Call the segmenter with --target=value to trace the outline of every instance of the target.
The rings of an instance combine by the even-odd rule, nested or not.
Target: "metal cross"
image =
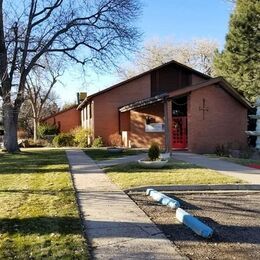
[[[203,111],[203,121],[205,118],[205,112],[207,111],[208,113],[208,107],[206,107],[205,100],[203,97],[203,106],[201,107],[200,105],[199,110],[202,111]]]

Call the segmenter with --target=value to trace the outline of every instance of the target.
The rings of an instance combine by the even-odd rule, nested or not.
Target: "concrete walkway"
[[[219,158],[211,158],[206,156],[185,152],[178,152],[174,151],[173,154],[173,158],[179,160],[180,160],[201,166],[207,168],[215,170],[223,174],[238,178],[252,184],[260,184],[260,171],[259,169],[255,169],[226,161]]]
[[[101,169],[97,166],[93,160],[80,150],[67,150],[66,152],[68,157],[82,215],[84,219],[85,230],[87,237],[92,249],[92,255],[94,259],[100,259],[104,260],[113,259],[150,259],[187,259],[180,256],[176,248],[134,202],[115,185],[111,182]]]

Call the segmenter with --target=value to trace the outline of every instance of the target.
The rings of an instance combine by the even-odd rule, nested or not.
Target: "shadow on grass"
[[[71,188],[72,189],[67,189],[53,190],[49,189],[44,190],[40,190],[24,189],[0,189],[0,193],[16,193],[33,194],[37,194],[52,195],[56,195],[60,193],[64,193],[63,194],[67,193],[72,194],[70,193],[75,191]]]
[[[147,152],[145,151],[147,150],[132,150],[124,149],[122,152],[118,153],[113,153],[107,150],[105,149],[107,148],[94,149],[87,149],[83,151],[94,160],[99,161],[107,160],[111,160],[120,158],[128,156],[136,155]]]
[[[41,235],[54,233],[61,234],[81,234],[80,223],[80,219],[75,217],[34,217],[32,218],[28,218],[20,219],[16,218],[12,219],[0,219],[1,233],[17,234],[17,233],[26,235],[33,234],[37,234]],[[213,221],[212,219],[205,218],[202,220],[214,229],[214,233],[213,237],[207,240],[208,243],[223,242],[260,244],[260,226],[246,226],[222,225]],[[140,238],[147,237],[147,233],[142,231],[140,227],[144,226],[149,229],[150,224],[144,223],[121,222],[97,221],[89,221],[88,225],[91,229],[95,229],[95,237],[100,238],[104,237],[108,238],[119,237],[125,237],[125,229],[132,230],[133,238]],[[205,239],[195,234],[187,227],[181,224],[161,224],[159,226],[172,241],[205,241]],[[106,233],[99,228],[101,225],[106,231]],[[127,232],[127,237],[129,237],[129,232]],[[157,238],[152,235],[152,239]]]
[[[69,173],[69,169],[67,168],[58,168],[42,169],[39,167],[26,166],[22,167],[14,166],[16,167],[2,167],[0,170],[0,175],[3,174],[42,174],[53,173],[58,174],[65,173]],[[0,166],[1,168],[1,164]]]
[[[14,218],[0,218],[0,233],[19,234],[37,234],[41,235],[54,233],[63,234],[81,234],[81,230],[80,219],[75,217],[32,217],[30,218],[20,218],[22,219]]]
[[[136,162],[129,163],[112,166],[109,166],[104,168],[105,172],[109,173],[110,172],[124,172],[128,173],[135,172],[154,172],[171,170],[186,169],[202,169],[202,167],[188,163],[179,161],[171,161],[170,163],[166,164],[167,165],[160,169],[155,169],[143,168]]]
[[[12,153],[14,154],[5,153],[3,154],[1,158],[2,158],[7,162],[13,162],[15,163],[20,161],[24,162],[29,161],[36,163],[44,161],[48,162],[52,162],[56,163],[60,161],[63,162],[67,161],[66,160],[64,155],[64,151],[60,150],[38,150],[40,151],[36,151],[30,152],[31,151]]]

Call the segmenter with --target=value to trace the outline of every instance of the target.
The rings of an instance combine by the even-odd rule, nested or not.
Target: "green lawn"
[[[128,149],[124,149],[122,153],[114,153],[110,152],[105,148],[89,148],[84,150],[84,152],[94,160],[99,161],[106,160],[110,160],[123,157],[125,156],[134,155],[135,155],[146,152],[143,150],[138,150]]]
[[[220,158],[220,159],[234,163],[240,164],[246,166],[250,166],[248,165],[253,164],[260,165],[260,160],[251,159],[239,158],[225,157],[221,157],[214,154],[211,154],[207,155],[207,156],[215,158]]]
[[[260,160],[247,159],[239,158],[232,158],[222,157],[224,158],[220,158],[234,163],[240,164],[246,166],[250,166],[248,165],[253,164],[260,165]]]
[[[75,194],[73,189],[67,161],[64,151],[52,149],[53,150],[24,150],[23,152],[15,154],[5,154],[0,156],[0,259],[87,259],[88,255],[87,251],[75,198]]]
[[[215,171],[198,167],[198,166],[183,162],[174,160],[171,160],[165,168],[161,169],[144,169],[139,167],[138,163],[132,163],[117,165],[118,166],[107,167],[104,169],[107,173],[111,180],[117,184],[123,189],[127,189],[137,187],[153,185],[182,185],[205,184],[221,184],[242,183],[242,181],[238,179],[220,174]]]

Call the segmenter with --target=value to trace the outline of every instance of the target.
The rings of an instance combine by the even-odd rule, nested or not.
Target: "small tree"
[[[19,128],[25,130],[28,137],[32,137],[34,134],[34,118],[32,106],[31,102],[27,99],[27,95],[25,98],[26,98],[24,102],[21,107],[21,110],[19,114]],[[44,104],[40,113],[41,117],[42,118],[50,116],[50,115],[58,112],[59,108],[56,102],[56,95],[52,94],[54,93],[52,92],[47,100]]]
[[[38,128],[40,120],[43,116],[44,107],[55,100],[57,98],[54,94],[53,89],[58,81],[58,79],[62,74],[62,68],[60,62],[51,61],[46,56],[44,68],[40,67],[35,67],[28,76],[27,78],[25,90],[26,90],[26,96],[29,101],[31,105],[32,110],[33,126],[33,131],[34,143],[38,138]]]
[[[154,161],[158,159],[160,155],[160,151],[159,147],[156,143],[152,143],[148,151],[148,156],[151,161]]]

